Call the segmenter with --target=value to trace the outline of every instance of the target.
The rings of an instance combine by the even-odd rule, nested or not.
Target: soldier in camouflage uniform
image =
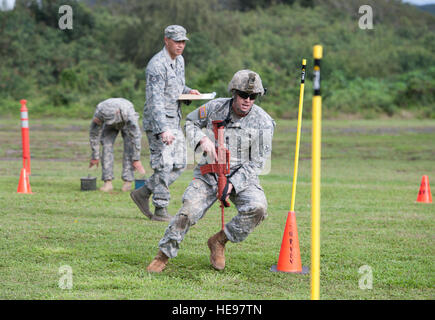
[[[111,98],[101,102],[97,105],[93,119],[90,126],[90,130],[89,134],[92,153],[89,168],[93,166],[98,166],[100,155],[99,148],[100,142],[103,147],[102,154],[102,179],[105,185],[99,190],[107,192],[113,190],[112,180],[114,179],[113,168],[114,162],[113,145],[120,130],[121,132],[124,142],[122,178],[124,182],[122,189],[124,191],[130,191],[134,177],[134,169],[138,170],[140,173],[145,174],[145,170],[142,165],[140,160],[141,142],[141,131],[138,122],[139,116],[135,111],[133,104],[128,100],[121,98]]]
[[[185,126],[187,139],[195,150],[199,147],[204,153],[198,165],[194,170],[194,178],[182,196],[183,205],[176,215],[170,222],[159,244],[159,251],[157,255],[147,268],[148,272],[161,272],[165,267],[169,259],[176,256],[181,242],[191,226],[197,223],[217,199],[217,179],[216,174],[212,173],[201,175],[200,166],[209,163],[213,163],[217,160],[212,123],[213,120],[224,120],[226,124],[225,129],[225,140],[226,148],[230,150],[230,173],[227,177],[228,185],[227,197],[233,202],[238,211],[238,215],[225,225],[225,228],[208,239],[208,246],[210,250],[210,261],[215,270],[223,270],[225,266],[225,245],[228,240],[232,242],[242,242],[267,215],[267,201],[263,190],[260,185],[258,177],[271,153],[273,132],[275,125],[274,120],[261,108],[253,103],[258,95],[263,95],[265,91],[259,75],[251,70],[241,70],[235,74],[227,89],[232,93],[232,98],[223,98],[212,100],[191,113],[187,117]],[[204,127],[206,132],[201,131]]]
[[[182,26],[172,25],[165,28],[164,48],[151,59],[146,68],[146,101],[143,116],[143,126],[149,142],[150,152],[150,165],[154,171],[153,175],[146,180],[144,186],[131,192],[131,197],[143,214],[152,220],[159,221],[168,221],[173,217],[166,212],[170,199],[169,187],[180,175],[186,167],[186,157],[185,138],[180,126],[181,112],[179,96],[186,93],[199,94],[199,92],[186,86],[185,81],[184,59],[181,55],[185,46],[185,41],[189,40],[186,36],[186,31]],[[155,211],[153,215],[149,210],[149,200],[151,193]]]

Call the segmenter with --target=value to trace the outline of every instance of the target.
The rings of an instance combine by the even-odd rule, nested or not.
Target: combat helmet
[[[258,93],[263,96],[265,93],[260,76],[256,72],[249,70],[241,70],[236,72],[233,77],[228,86],[228,90],[230,93],[234,90],[238,90],[243,92],[252,93]]]

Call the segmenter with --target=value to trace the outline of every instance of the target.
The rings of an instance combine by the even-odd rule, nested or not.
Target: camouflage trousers
[[[126,128],[121,128],[119,129],[113,126],[104,126],[101,136],[100,142],[102,146],[101,167],[102,165],[102,180],[105,181],[114,179],[114,175],[113,171],[114,165],[114,144],[117,136],[120,130],[123,139],[124,145],[123,153],[122,172],[121,178],[125,181],[134,181],[134,169],[132,165],[132,153],[133,155],[132,144],[133,142],[127,132]]]
[[[217,185],[212,186],[200,179],[193,179],[185,191],[182,199],[183,203],[182,207],[170,222],[162,238],[159,243],[160,250],[166,255],[171,258],[176,257],[181,243],[189,229],[193,225],[204,216],[207,211],[216,201]],[[235,195],[234,189],[229,197],[236,207],[238,214],[232,220],[225,224],[224,231],[230,242],[241,242],[248,236],[261,221],[267,217],[267,201],[263,189],[258,185],[252,184],[249,187]]]
[[[175,138],[171,145],[167,145],[162,142],[161,138],[155,135],[150,131],[146,131],[150,150],[150,165],[154,172],[145,182],[146,187],[150,190],[153,195],[152,200],[154,206],[162,208],[169,206],[170,196],[169,186],[179,177],[186,167],[187,158],[184,133],[179,129],[170,129]]]

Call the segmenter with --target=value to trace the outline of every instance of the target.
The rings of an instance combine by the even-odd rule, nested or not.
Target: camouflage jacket
[[[210,101],[192,112],[187,116],[185,127],[187,140],[195,150],[199,147],[199,142],[204,136],[208,136],[211,141],[215,141],[214,137],[212,120],[228,120],[227,124],[225,128],[225,147],[230,150],[230,173],[228,177],[234,188],[237,194],[252,184],[259,185],[258,176],[265,166],[266,160],[270,157],[272,149],[272,141],[275,124],[275,122],[262,108],[254,104],[248,114],[244,117],[239,117],[231,110],[232,99],[228,98],[218,98]],[[204,154],[194,170],[194,177],[203,180],[209,184],[213,185],[217,183],[216,176],[212,174],[201,175],[200,166],[209,163],[213,163],[207,155]]]
[[[128,137],[124,137],[129,139],[131,142],[132,161],[140,160],[141,144],[142,135],[138,120],[139,120],[139,114],[135,110],[133,104],[128,100],[121,98],[110,98],[99,103],[96,108],[94,115],[94,118],[100,119],[102,123],[99,125],[92,121],[90,127],[89,137],[92,154],[91,155],[91,159],[99,159],[99,149],[101,134],[104,128],[108,126],[112,126],[119,130],[123,129],[127,129]]]
[[[180,104],[178,98],[181,94],[190,92],[191,89],[185,85],[185,75],[184,58],[180,55],[175,58],[175,60],[171,60],[170,56],[165,47],[151,59],[146,68],[146,99],[143,116],[143,127],[145,131],[151,131],[157,135],[173,127],[174,122],[178,127],[181,116]]]

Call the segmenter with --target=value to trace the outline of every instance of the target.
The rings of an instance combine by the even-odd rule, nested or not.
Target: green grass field
[[[271,173],[260,177],[269,202],[269,217],[242,243],[227,245],[227,268],[222,272],[213,271],[209,263],[209,251],[206,244],[207,239],[220,229],[220,209],[216,203],[198,224],[192,227],[181,246],[179,254],[162,274],[147,274],[146,267],[158,250],[157,245],[166,227],[165,223],[148,221],[137,209],[127,193],[122,193],[120,174],[122,140],[119,136],[116,145],[116,168],[115,193],[80,192],[80,178],[89,174],[101,178],[101,169],[89,170],[88,121],[58,119],[30,120],[30,146],[32,157],[31,194],[16,194],[21,166],[21,135],[19,119],[0,119],[0,299],[299,299],[310,299],[310,276],[269,272],[270,267],[277,263],[285,222],[290,205],[296,131],[296,121],[278,121],[274,140]],[[361,121],[331,120],[323,122],[321,188],[321,299],[435,299],[435,270],[434,265],[435,231],[434,226],[435,204],[415,203],[422,176],[427,175],[435,191],[435,120],[369,120]],[[295,210],[303,265],[310,267],[311,221],[311,122],[304,119],[302,136]],[[182,193],[192,177],[191,165],[171,187],[172,199],[169,211],[174,215],[180,206]],[[72,268],[73,289],[61,289],[58,282],[64,275],[58,271],[64,264]],[[359,283],[363,275],[358,272],[361,266],[369,266],[372,271],[372,289],[361,289]],[[149,176],[147,141],[143,136],[142,160]],[[226,210],[228,221],[235,213],[233,206]]]

